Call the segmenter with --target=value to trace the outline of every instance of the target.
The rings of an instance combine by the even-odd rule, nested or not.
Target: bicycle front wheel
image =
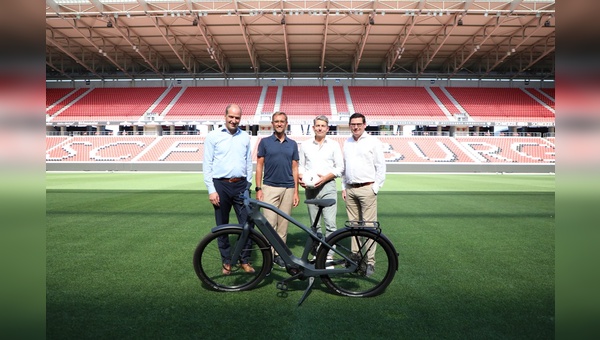
[[[374,229],[350,228],[345,231],[331,237],[326,242],[334,247],[339,252],[359,265],[354,272],[348,273],[321,276],[322,281],[330,288],[341,295],[355,297],[369,297],[381,294],[392,281],[398,268],[398,255],[390,241]],[[327,249],[320,247],[316,260],[316,268],[346,268],[350,267],[350,262],[337,253],[329,254]]]
[[[242,252],[242,259],[236,263],[232,263],[228,258],[230,250],[234,249],[241,236],[242,229],[224,229],[208,235],[201,240],[194,253],[193,262],[195,271],[200,280],[211,289],[219,291],[240,291],[252,289],[260,283],[271,270],[272,264],[272,257],[270,246],[263,237],[255,233],[249,234],[249,239]],[[241,266],[241,261],[251,264],[255,271],[251,273],[245,271]]]

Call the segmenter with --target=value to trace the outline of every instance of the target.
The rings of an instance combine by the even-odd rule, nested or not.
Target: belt
[[[352,188],[358,188],[369,185],[373,184],[375,182],[366,182],[364,183],[349,183],[345,185]]]
[[[243,180],[246,180],[246,177],[235,177],[231,178],[216,178],[216,180],[223,181],[231,183],[235,183],[239,182]]]

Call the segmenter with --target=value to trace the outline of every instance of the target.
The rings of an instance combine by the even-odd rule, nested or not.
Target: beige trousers
[[[264,202],[275,206],[287,214],[291,216],[292,206],[293,206],[294,188],[275,187],[263,184],[262,188],[263,192],[263,200]],[[288,228],[289,221],[272,211],[267,209],[263,209],[263,214],[269,223],[286,244],[287,240]]]
[[[349,221],[377,221],[377,196],[372,189],[372,184],[357,188],[346,188],[346,210]],[[375,260],[376,244],[364,244],[361,249],[369,249],[367,253],[368,264],[375,265]],[[354,237],[352,240],[352,251],[357,252],[361,248]]]

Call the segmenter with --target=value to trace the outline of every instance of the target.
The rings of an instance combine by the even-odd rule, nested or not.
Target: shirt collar
[[[330,140],[326,135],[323,140],[323,143],[327,143]],[[314,144],[317,145],[319,144],[315,139],[314,137],[312,140],[313,145]]]
[[[241,130],[238,126],[234,134],[231,135],[235,135],[234,136],[239,134],[240,132],[241,134]],[[225,127],[224,126],[221,130],[221,132],[225,132],[229,134],[229,132],[227,128]]]
[[[279,140],[276,136],[274,132],[271,136],[271,138],[275,141],[279,141]],[[287,134],[284,134],[284,138],[283,142],[287,142],[288,138],[287,139]]]
[[[358,140],[355,140],[353,136],[351,135],[350,137],[352,140],[358,142],[356,141],[363,139],[367,137],[368,135],[366,131],[363,131],[363,132],[359,138],[358,139]]]

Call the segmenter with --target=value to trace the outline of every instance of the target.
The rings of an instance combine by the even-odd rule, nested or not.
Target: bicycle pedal
[[[276,288],[283,291],[287,291],[288,289],[288,287],[286,283],[282,282],[277,282],[276,284]]]

